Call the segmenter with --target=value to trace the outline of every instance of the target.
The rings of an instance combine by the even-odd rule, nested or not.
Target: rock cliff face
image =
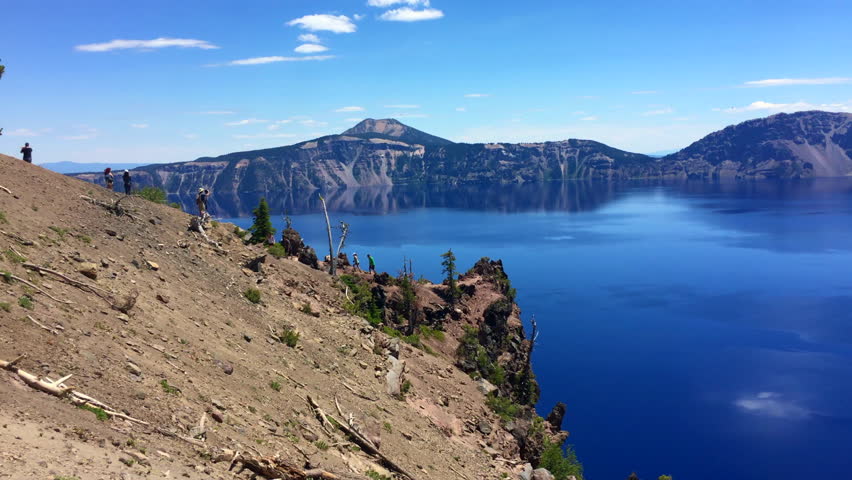
[[[350,187],[431,184],[453,185],[491,183],[513,184],[571,179],[686,178],[796,178],[849,175],[852,171],[852,113],[803,112],[794,114],[781,114],[732,126],[710,135],[679,152],[660,158],[622,151],[594,141],[573,139],[555,142],[510,144],[459,144],[433,136],[391,120],[366,120],[340,135],[328,136],[290,146],[228,154],[214,158],[201,158],[191,162],[141,167],[133,171],[136,185],[161,187],[173,197],[186,201],[200,185],[210,187],[221,202],[236,204],[238,194],[275,195],[282,191],[298,195],[318,189],[331,190]],[[100,183],[100,174],[76,174],[78,178]]]

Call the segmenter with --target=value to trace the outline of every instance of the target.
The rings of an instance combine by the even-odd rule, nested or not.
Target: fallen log
[[[109,304],[112,309],[126,313],[135,305],[138,294],[137,290],[126,296],[118,300],[115,294],[97,286],[73,279],[62,273],[45,267],[29,263],[23,263],[22,266],[27,269],[52,275],[58,278],[67,284],[86,292],[94,294]]]
[[[271,457],[257,457],[243,453],[224,449],[214,460],[219,461],[229,461],[229,472],[238,463],[244,468],[256,474],[270,479],[291,480],[306,480],[310,479],[331,480],[368,480],[368,477],[359,475],[334,473],[321,469],[312,469],[304,470],[284,460],[279,456]]]
[[[66,300],[57,299],[39,287],[32,283],[22,278],[18,277],[14,275],[10,275],[10,278],[14,280],[24,284],[49,298],[54,301],[64,304],[69,305],[74,303]]]

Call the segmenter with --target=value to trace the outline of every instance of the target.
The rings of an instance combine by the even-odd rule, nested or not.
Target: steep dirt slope
[[[35,285],[37,290],[13,279],[0,285],[0,332],[0,361],[27,355],[16,367],[55,379],[73,373],[65,384],[150,425],[142,425],[115,418],[103,420],[65,400],[31,389],[12,371],[0,370],[0,478],[234,478],[227,462],[213,462],[218,447],[258,456],[279,455],[293,464],[358,475],[370,470],[388,476],[389,472],[336,431],[326,433],[305,400],[309,394],[326,412],[343,419],[350,413],[363,431],[379,443],[381,452],[417,479],[498,479],[511,472],[518,462],[516,443],[485,405],[485,397],[436,339],[433,356],[402,342],[399,357],[406,362],[411,389],[401,400],[386,393],[388,337],[372,328],[364,319],[345,313],[345,296],[337,279],[292,260],[268,257],[260,273],[244,268],[245,262],[266,252],[243,244],[233,232],[233,225],[219,225],[207,233],[222,246],[218,249],[186,229],[191,216],[134,196],[121,201],[132,216],[117,216],[81,196],[112,204],[121,195],[0,155],[0,184],[11,192],[0,191],[0,269]],[[97,290],[75,288],[54,275],[34,272],[26,263],[49,268]],[[101,296],[120,300],[138,295],[136,304],[124,315]],[[300,334],[295,348],[272,339],[291,329]],[[255,287],[261,292],[261,304],[250,303],[242,292]],[[335,397],[346,415],[338,414]],[[249,470],[235,477],[250,478]]]

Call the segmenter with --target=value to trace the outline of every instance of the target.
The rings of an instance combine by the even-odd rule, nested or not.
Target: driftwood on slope
[[[120,217],[122,216],[126,216],[136,220],[135,216],[129,213],[129,211],[122,206],[121,202],[130,196],[122,196],[111,203],[106,202],[90,197],[81,194],[80,199],[101,207],[113,214]]]
[[[271,479],[292,480],[306,480],[310,479],[333,480],[369,480],[365,476],[349,474],[334,473],[319,469],[312,469],[304,470],[284,460],[280,456],[270,457],[260,457],[230,450],[224,450],[215,459],[219,461],[230,461],[229,471],[237,463],[241,464],[243,468],[247,469],[258,475]]]
[[[48,268],[29,263],[25,263],[21,265],[27,269],[52,275],[60,279],[67,284],[89,293],[92,293],[108,303],[110,307],[118,311],[125,313],[129,312],[135,305],[138,296],[138,292],[134,291],[120,299],[116,297],[113,293],[99,287],[73,279],[62,273]]]

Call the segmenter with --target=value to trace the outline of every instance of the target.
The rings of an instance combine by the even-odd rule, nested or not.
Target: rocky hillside
[[[5,478],[121,479],[142,478],[248,479],[253,478],[397,479],[451,479],[552,478],[547,471],[532,472],[533,467],[550,466],[560,479],[567,479],[575,464],[559,455],[563,406],[545,421],[532,411],[539,390],[529,365],[530,348],[508,280],[500,262],[483,259],[460,279],[461,296],[448,296],[447,287],[384,274],[373,277],[343,265],[340,277],[331,277],[293,229],[286,232],[284,246],[292,255],[277,258],[259,246],[247,245],[234,225],[214,224],[205,232],[189,231],[190,215],[137,197],[128,197],[0,155],[0,269],[3,275],[0,297],[0,463]]]

